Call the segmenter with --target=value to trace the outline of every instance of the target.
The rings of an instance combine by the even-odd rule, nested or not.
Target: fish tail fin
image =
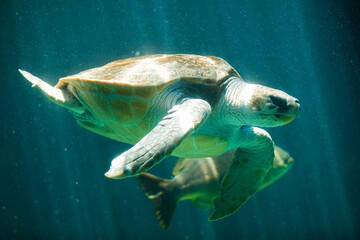
[[[166,179],[162,179],[148,173],[143,173],[139,175],[138,174],[137,179],[140,186],[149,199],[153,201],[156,216],[159,223],[164,230],[168,228],[177,205],[177,200],[175,196],[172,191],[170,191],[168,187],[170,180]]]

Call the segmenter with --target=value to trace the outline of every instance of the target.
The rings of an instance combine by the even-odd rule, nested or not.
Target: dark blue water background
[[[359,232],[359,162],[360,158],[359,133],[359,84],[359,4],[355,1],[162,1],[105,1],[1,0],[0,11],[0,82],[0,150],[0,239],[226,239],[268,239],[356,239]],[[302,117],[286,126],[268,130],[277,144],[290,152],[296,161],[291,171],[276,183],[259,193],[231,217],[215,222],[207,222],[210,212],[196,209],[186,202],[180,203],[169,230],[163,231],[156,221],[152,204],[141,191],[134,179],[110,180],[103,176],[113,158],[130,146],[97,135],[79,127],[68,111],[50,102],[31,86],[18,72],[18,68],[27,70],[55,86],[58,78],[120,59],[134,56],[137,51],[142,55],[160,53],[187,53],[219,56],[229,62],[247,81],[281,89],[298,98],[302,105]],[[151,171],[168,178],[174,163],[174,159],[162,162]]]

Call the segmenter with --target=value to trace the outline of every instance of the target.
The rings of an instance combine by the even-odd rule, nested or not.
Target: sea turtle
[[[300,105],[298,100],[281,91],[259,85],[246,83],[240,76],[226,61],[217,57],[180,54],[178,55],[151,55],[115,61],[101,67],[92,69],[60,79],[59,83],[53,87],[27,72],[19,70],[33,85],[37,87],[51,100],[60,105],[69,109],[80,125],[98,134],[123,142],[135,145],[114,159],[109,170],[105,175],[110,178],[122,178],[137,175],[149,169],[169,155],[195,158],[216,156],[232,149],[237,149],[232,164],[222,182],[221,194],[215,201],[215,211],[211,218],[215,219],[224,217],[236,211],[256,190],[270,168],[274,157],[273,143],[269,133],[257,127],[273,127],[286,124],[299,116]],[[231,205],[226,203],[230,198],[235,198]],[[237,181],[241,178],[247,181]]]
[[[193,206],[205,209],[213,208],[213,200],[219,196],[219,189],[222,179],[228,170],[233,158],[235,150],[231,150],[217,157],[199,158],[179,158],[173,170],[174,177],[170,179],[163,179],[148,173],[143,173],[137,176],[139,184],[147,197],[153,201],[156,215],[159,222],[162,228],[166,229],[170,223],[178,202],[186,200],[190,200]],[[278,146],[274,146],[274,150],[275,156],[272,167],[269,171],[264,179],[259,186],[257,192],[272,184],[290,170],[293,164],[294,160],[289,154]]]

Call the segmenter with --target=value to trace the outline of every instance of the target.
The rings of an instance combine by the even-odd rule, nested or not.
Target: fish
[[[199,158],[179,158],[172,172],[174,176],[172,179],[163,179],[149,173],[142,173],[136,177],[141,188],[147,197],[153,202],[157,219],[160,225],[164,230],[168,228],[170,224],[178,202],[182,201],[189,200],[193,206],[203,209],[209,209],[214,207],[213,200],[219,196],[219,191],[222,180],[230,166],[235,150],[231,150],[217,157]],[[260,191],[280,178],[291,169],[294,161],[290,154],[278,146],[274,146],[274,151],[275,155],[272,167],[256,191]]]

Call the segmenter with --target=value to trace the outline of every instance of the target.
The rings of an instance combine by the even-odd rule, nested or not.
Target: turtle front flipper
[[[158,123],[156,127],[152,130],[133,147],[120,155],[113,160],[109,171],[105,175],[106,177],[113,178],[124,178],[136,175],[149,169],[166,157],[170,155],[174,150],[185,138],[187,136],[199,128],[202,123],[207,119],[211,112],[211,106],[206,101],[199,99],[185,99],[180,103],[171,108],[166,116]]]
[[[264,130],[255,127],[243,126],[238,136],[239,140],[242,144],[236,151],[229,169],[222,181],[220,192],[220,196],[214,200],[214,206],[215,210],[209,219],[211,221],[223,218],[232,214],[237,210],[256,192],[272,165],[274,158],[274,149],[272,141],[269,134]]]

